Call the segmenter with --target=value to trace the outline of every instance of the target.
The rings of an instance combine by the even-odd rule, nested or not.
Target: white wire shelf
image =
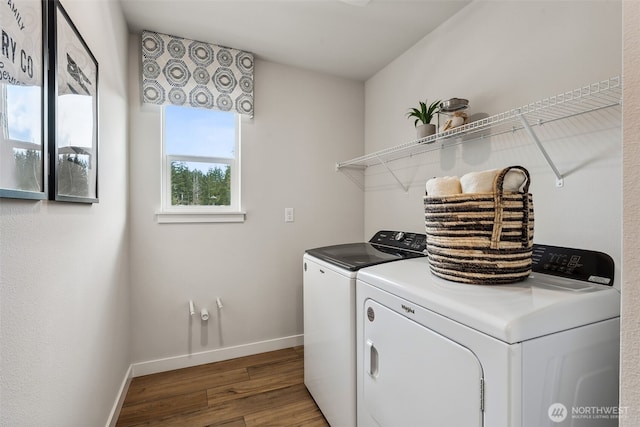
[[[562,177],[538,140],[532,127],[620,105],[622,104],[622,78],[618,76],[532,103],[440,133],[392,147],[380,150],[360,157],[337,163],[336,170],[347,168],[364,168],[375,165],[383,165],[394,175],[385,163],[422,153],[437,150],[472,139],[492,136],[524,129],[536,143],[556,175],[558,179],[558,186],[562,186]]]

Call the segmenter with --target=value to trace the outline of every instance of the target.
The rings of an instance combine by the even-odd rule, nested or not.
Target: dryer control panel
[[[538,244],[533,244],[532,271],[594,283],[613,286],[615,268],[613,259],[605,253],[594,251]]]

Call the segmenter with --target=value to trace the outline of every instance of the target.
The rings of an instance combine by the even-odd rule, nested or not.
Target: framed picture
[[[97,203],[98,199],[98,63],[62,5],[59,1],[53,0],[48,12],[50,25],[49,40],[50,67],[49,74],[49,158],[50,164],[49,199],[68,202]]]
[[[31,199],[45,199],[47,195],[47,174],[46,153],[47,143],[46,120],[47,60],[44,54],[46,39],[46,23],[45,2],[40,0],[14,0],[0,3],[0,27],[2,31],[2,40],[0,52],[0,197]]]

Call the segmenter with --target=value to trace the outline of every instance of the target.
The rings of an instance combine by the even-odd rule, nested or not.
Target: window
[[[163,108],[163,161],[162,212],[158,216],[159,222],[235,222],[244,220],[244,215],[240,210],[240,143],[239,114],[231,112],[168,105]]]

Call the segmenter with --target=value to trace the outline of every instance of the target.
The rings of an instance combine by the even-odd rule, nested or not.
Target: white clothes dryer
[[[613,279],[613,261],[604,254],[548,246],[534,245],[534,273],[525,281],[516,284],[495,286],[466,285],[443,280],[432,275],[426,258],[406,260],[365,268],[359,271],[356,288],[357,316],[357,426],[517,427],[572,426],[616,426],[624,411],[618,405],[619,335],[620,292],[611,286]]]

